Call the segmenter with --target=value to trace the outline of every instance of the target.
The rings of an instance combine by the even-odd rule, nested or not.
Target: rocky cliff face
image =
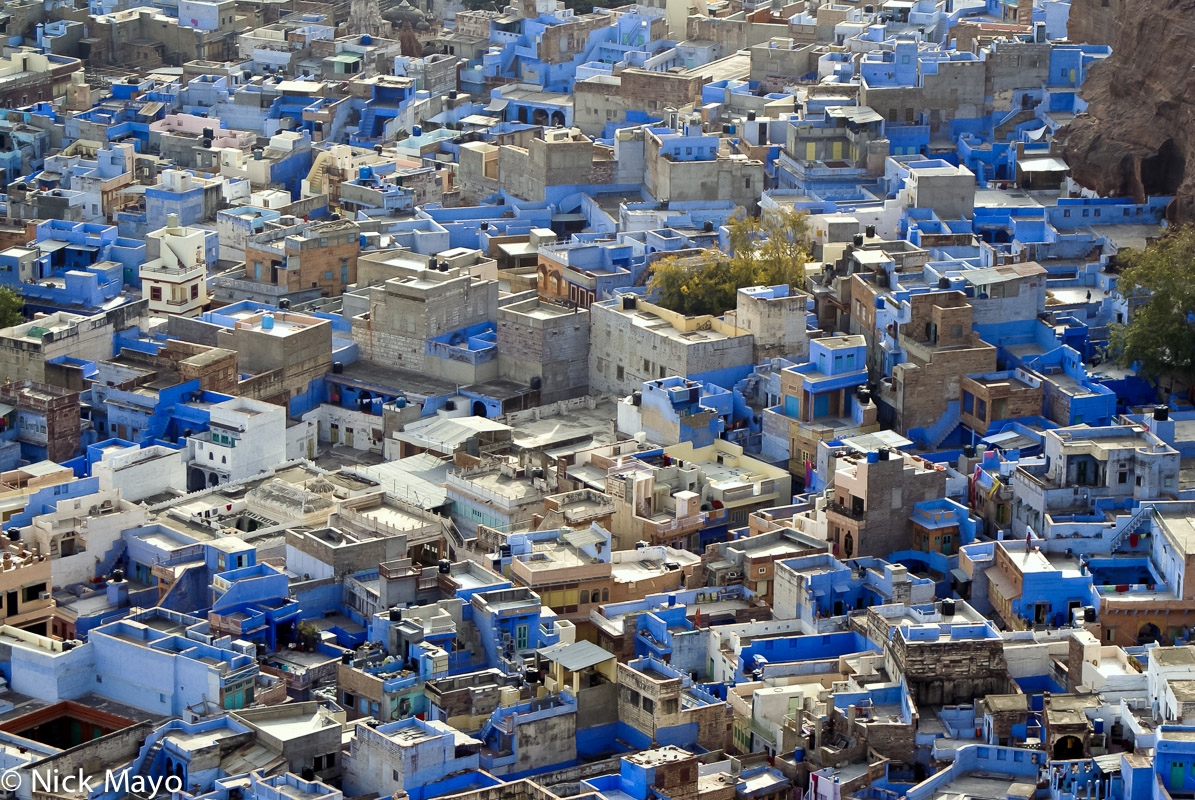
[[[1075,0],[1070,13],[1069,38],[1073,41],[1112,45],[1114,54],[1091,70],[1081,92],[1089,107],[1059,134],[1063,153],[1077,182],[1102,194],[1131,196],[1140,201],[1151,195],[1176,195],[1167,215],[1174,220],[1195,220],[1195,45],[1195,0],[1139,0],[1131,4],[1124,0]]]
[[[1073,43],[1107,45],[1116,49],[1122,23],[1125,19],[1129,0],[1073,0],[1067,28],[1068,39]]]

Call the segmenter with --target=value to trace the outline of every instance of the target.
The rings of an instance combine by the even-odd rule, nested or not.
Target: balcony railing
[[[647,519],[644,523],[644,528],[657,534],[665,534],[678,531],[694,529],[701,525],[706,519],[706,514],[703,512],[696,515],[675,519],[668,522],[655,522]]]
[[[865,511],[861,509],[857,510],[853,508],[837,502],[830,502],[827,506],[827,510],[857,521],[862,521],[866,519]]]

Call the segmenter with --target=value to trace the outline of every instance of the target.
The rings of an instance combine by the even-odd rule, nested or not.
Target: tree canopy
[[[755,217],[737,214],[728,221],[728,249],[712,248],[699,253],[663,257],[652,264],[649,289],[656,293],[659,305],[689,316],[706,315],[720,316],[736,306],[736,291],[741,287],[786,285],[800,288],[803,284],[811,245],[806,214],[789,209]]]
[[[1195,224],[1174,229],[1142,250],[1124,250],[1117,256],[1123,270],[1119,280],[1119,291],[1130,303],[1129,322],[1112,325],[1108,352],[1117,363],[1127,366],[1135,365],[1140,375],[1153,379],[1176,373],[1191,375],[1195,370]]]
[[[25,319],[22,311],[24,303],[20,295],[10,288],[6,287],[0,287],[0,328],[6,328],[23,323]]]

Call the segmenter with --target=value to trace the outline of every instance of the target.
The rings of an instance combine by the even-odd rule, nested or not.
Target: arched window
[[[609,588],[602,588],[602,602],[609,602]]]
[[[580,591],[579,602],[580,605],[585,605],[589,604],[590,600],[590,594],[589,590],[584,589]]]

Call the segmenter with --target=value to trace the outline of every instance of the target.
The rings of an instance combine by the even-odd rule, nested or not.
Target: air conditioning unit
[[[43,591],[39,593],[38,597],[40,601],[46,601],[50,600],[52,596],[50,592],[46,591]]]

